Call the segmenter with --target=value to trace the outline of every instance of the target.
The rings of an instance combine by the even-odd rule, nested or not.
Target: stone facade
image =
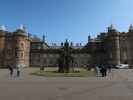
[[[88,35],[88,42],[86,45],[82,46],[83,45],[76,45],[75,47],[71,41],[70,45],[72,49],[72,55],[74,59],[73,65],[71,66],[76,67],[82,67],[90,65],[93,66],[101,64],[109,65],[128,64],[129,64],[132,69],[133,65],[133,52],[132,54],[133,48],[133,26],[131,25],[128,32],[119,32],[111,25],[110,27],[109,25],[107,32],[100,33],[96,38],[91,39],[90,35],[89,37]],[[60,56],[61,49],[63,45],[63,43],[62,42],[60,46],[55,45],[51,46],[45,41],[45,36],[43,36],[43,40],[42,40],[38,38],[28,36],[28,34],[22,26],[20,26],[22,27],[14,32],[9,32],[0,28],[0,67],[5,67],[10,64],[15,66],[16,65],[21,65],[35,67],[39,67],[43,66],[48,67],[53,67],[58,66],[58,60]]]
[[[26,33],[27,32],[21,29],[19,29],[14,32],[9,32],[2,30],[0,30],[0,58],[1,56],[0,61],[0,67],[6,67],[8,65],[13,65],[14,67],[18,65],[29,66],[29,62],[30,46],[30,41],[28,37],[28,34]]]

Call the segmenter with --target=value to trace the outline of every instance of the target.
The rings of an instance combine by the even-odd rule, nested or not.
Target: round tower
[[[5,26],[0,26],[0,50],[1,52],[4,48],[5,37],[6,31]]]
[[[4,67],[4,54],[3,51],[4,53],[5,43],[5,38],[6,30],[5,26],[0,26],[0,67]]]
[[[128,63],[130,68],[133,68],[133,51],[132,53],[133,49],[133,25],[130,25],[127,35],[127,51]]]
[[[107,47],[108,51],[109,61],[108,60],[109,64],[114,65],[119,65],[120,63],[120,49],[119,36],[119,32],[115,29],[113,25],[110,25],[108,28],[107,38],[107,42],[108,46]]]
[[[16,66],[20,65],[26,67],[30,66],[29,65],[29,60],[30,46],[30,41],[28,37],[28,35],[24,26],[21,25],[19,29],[18,29],[13,33],[14,43],[14,63]]]

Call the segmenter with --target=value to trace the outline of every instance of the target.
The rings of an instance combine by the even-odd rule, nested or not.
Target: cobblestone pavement
[[[64,77],[66,78],[60,77],[50,78],[35,76],[29,75],[29,73],[34,71],[38,69],[32,68],[26,68],[22,73],[20,78],[18,78],[14,75],[13,79],[9,77],[9,73],[7,69],[0,69],[0,100],[133,100],[133,70],[129,69],[113,70],[112,73],[108,74],[108,76],[104,78],[100,77],[77,78],[70,78]]]

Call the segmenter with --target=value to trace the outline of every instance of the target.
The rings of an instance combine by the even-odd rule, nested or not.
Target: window
[[[20,57],[23,58],[24,58],[24,53],[22,53],[24,52],[20,53]]]
[[[16,59],[17,58],[19,57],[18,52],[15,52]]]
[[[21,47],[20,48],[24,49],[24,43],[21,43],[20,45]]]

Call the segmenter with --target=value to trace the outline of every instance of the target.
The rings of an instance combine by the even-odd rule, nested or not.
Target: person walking
[[[10,75],[12,78],[13,74],[13,66],[9,65],[8,64],[8,68],[10,72]]]

